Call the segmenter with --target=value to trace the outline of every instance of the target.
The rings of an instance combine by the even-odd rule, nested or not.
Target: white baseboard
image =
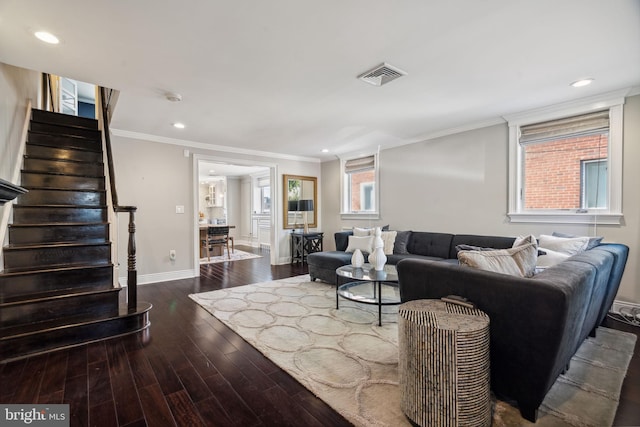
[[[184,279],[189,278],[198,277],[200,274],[192,269],[190,270],[186,270],[176,271],[161,273],[157,273],[142,275],[138,275],[137,282],[138,285],[148,284],[167,281]],[[127,276],[124,277],[119,277],[118,281],[122,287],[127,287]]]

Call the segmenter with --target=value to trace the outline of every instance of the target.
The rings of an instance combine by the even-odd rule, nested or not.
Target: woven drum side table
[[[400,305],[398,318],[399,348],[399,379],[402,410],[411,421],[422,426],[491,426],[489,335],[489,317],[480,310],[438,300],[415,300]]]

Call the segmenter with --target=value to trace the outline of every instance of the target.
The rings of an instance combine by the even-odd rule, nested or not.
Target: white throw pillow
[[[384,243],[384,245],[383,250],[386,255],[393,254],[393,252],[395,241],[397,235],[397,231],[385,231],[381,232],[381,237]]]
[[[584,237],[566,238],[547,235],[540,235],[538,241],[539,247],[569,255],[573,255],[585,251],[589,243],[589,237]]]
[[[369,236],[374,234],[374,229],[370,228],[364,228],[354,227],[353,230],[353,236],[360,237],[364,237]]]
[[[541,252],[544,252],[544,255],[539,255],[537,261],[536,267],[542,270],[557,264],[569,258],[571,255],[559,252],[549,249],[540,247],[542,248],[539,248]]]
[[[373,236],[365,236],[361,237],[355,236],[348,236],[348,246],[345,252],[353,252],[357,249],[359,249],[363,252],[370,253],[372,252]]]
[[[535,244],[531,243],[512,248],[489,251],[471,251],[463,250],[457,253],[460,264],[479,269],[522,277],[532,277],[535,272],[537,256],[537,248]]]

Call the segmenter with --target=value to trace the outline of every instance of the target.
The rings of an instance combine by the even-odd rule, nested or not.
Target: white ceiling
[[[289,155],[329,159],[338,154],[379,146],[383,148],[419,141],[433,135],[498,122],[503,115],[620,89],[640,86],[640,0],[466,0],[452,1],[416,0],[340,0],[200,1],[182,2],[167,0],[103,1],[0,0],[0,61],[121,90],[111,128],[161,137]],[[406,71],[408,75],[379,88],[356,79],[359,74],[385,61]],[[59,46],[46,45],[31,36],[35,30],[49,30],[61,39]],[[594,84],[581,89],[571,88],[568,83],[586,77],[596,78]],[[164,99],[167,91],[181,93],[183,101],[175,104]],[[177,121],[187,124],[182,131],[170,126]]]

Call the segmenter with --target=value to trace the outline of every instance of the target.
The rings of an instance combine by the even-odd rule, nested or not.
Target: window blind
[[[520,127],[520,136],[519,143],[522,145],[544,142],[558,139],[602,133],[608,131],[609,127],[609,110],[597,112],[532,124]]]
[[[345,163],[344,171],[348,174],[370,170],[373,170],[375,167],[375,155],[365,157],[347,160]]]

